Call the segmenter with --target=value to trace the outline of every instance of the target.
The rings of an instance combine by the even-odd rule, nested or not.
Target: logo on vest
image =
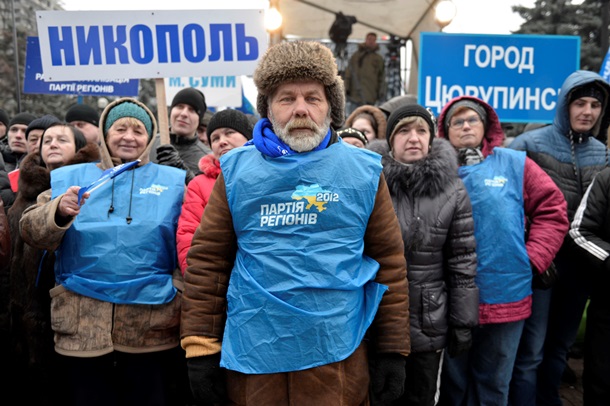
[[[291,196],[292,201],[280,203],[266,204],[261,205],[261,216],[260,227],[264,226],[268,227],[298,225],[313,224],[317,223],[318,213],[326,211],[328,203],[339,202],[339,194],[323,190],[317,183],[312,185],[298,185]]]
[[[154,184],[149,187],[145,188],[140,188],[139,190],[139,194],[143,195],[144,194],[152,194],[158,196],[160,196],[162,192],[163,192],[169,189],[168,188],[167,186],[158,185]]]
[[[484,180],[485,186],[492,187],[499,187],[501,188],[505,186],[505,185],[508,181],[508,179],[502,176],[496,176],[492,179],[486,179]]]

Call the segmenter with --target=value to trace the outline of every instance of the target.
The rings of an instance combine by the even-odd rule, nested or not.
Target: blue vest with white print
[[[103,301],[121,304],[162,304],[171,301],[176,294],[176,290],[172,283],[172,275],[177,263],[175,235],[184,192],[185,171],[150,163],[140,167],[126,171],[92,192],[66,233],[56,253],[55,272],[56,282],[76,293]],[[93,163],[87,163],[61,167],[51,172],[52,198],[62,195],[70,186],[87,186],[100,177],[103,171]]]
[[[275,373],[301,370],[344,360],[356,350],[373,320],[387,286],[373,282],[380,264],[364,254],[364,235],[374,204],[382,168],[379,155],[338,142],[323,150],[273,158],[259,153],[253,145],[235,149],[221,158],[221,166],[226,185],[227,197],[238,242],[238,249],[227,293],[227,318],[222,345],[221,367],[249,374]]]
[[[475,281],[479,289],[480,303],[489,304],[502,304],[520,301],[531,294],[532,272],[525,244],[525,221],[523,191],[523,181],[526,156],[525,152],[501,148],[494,148],[493,153],[482,162],[476,165],[460,167],[458,172],[465,185],[472,204],[476,243],[477,263],[477,273]]]

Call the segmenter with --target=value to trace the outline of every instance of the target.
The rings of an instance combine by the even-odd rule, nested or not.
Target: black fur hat
[[[320,82],[325,88],[331,111],[331,126],[335,129],[339,129],[343,125],[345,101],[343,81],[338,74],[337,65],[331,50],[327,47],[319,43],[311,41],[296,41],[292,42],[283,42],[270,47],[262,57],[254,73],[253,78],[258,91],[257,102],[257,110],[262,118],[268,118],[268,99],[281,84],[291,81],[308,79]]]

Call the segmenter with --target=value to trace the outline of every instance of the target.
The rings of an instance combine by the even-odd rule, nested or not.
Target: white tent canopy
[[[419,52],[419,33],[423,31],[437,32],[441,29],[434,19],[434,6],[438,0],[279,0],[278,8],[283,17],[282,35],[287,38],[318,39],[329,38],[329,30],[336,17],[336,13],[342,12],[343,14],[356,17],[357,21],[352,27],[352,33],[348,39],[363,40],[367,32],[372,31],[377,32],[381,36],[388,36],[392,35],[412,41],[414,58],[409,80],[409,93],[416,93],[417,83],[417,56]]]

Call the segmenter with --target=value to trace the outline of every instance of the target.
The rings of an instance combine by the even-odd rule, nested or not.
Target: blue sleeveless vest
[[[185,171],[150,163],[141,167],[123,173],[91,193],[72,225],[66,232],[56,254],[55,271],[56,281],[71,291],[103,301],[121,304],[163,304],[172,300],[176,292],[172,284],[172,274],[177,264],[175,233],[183,199]],[[102,170],[92,163],[63,166],[51,172],[52,198],[57,197],[73,185],[86,186],[100,177]],[[127,223],[126,217],[132,217],[131,223]],[[111,205],[115,208],[108,212]]]
[[[227,293],[228,311],[222,347],[221,367],[249,374],[274,373],[301,370],[344,360],[356,350],[373,320],[382,297],[387,287],[373,282],[379,267],[378,263],[363,254],[365,232],[374,204],[381,170],[380,157],[370,151],[355,149],[340,142],[320,151],[271,158],[260,153],[252,146],[235,149],[221,158],[221,165],[226,184],[227,197],[238,242],[238,250]]]
[[[477,273],[475,281],[479,288],[481,304],[501,304],[519,301],[531,294],[531,284],[532,272],[525,244],[525,220],[523,194],[523,182],[526,153],[502,148],[496,148],[481,164],[459,167],[459,174],[465,185],[472,204],[475,230],[477,261]]]

